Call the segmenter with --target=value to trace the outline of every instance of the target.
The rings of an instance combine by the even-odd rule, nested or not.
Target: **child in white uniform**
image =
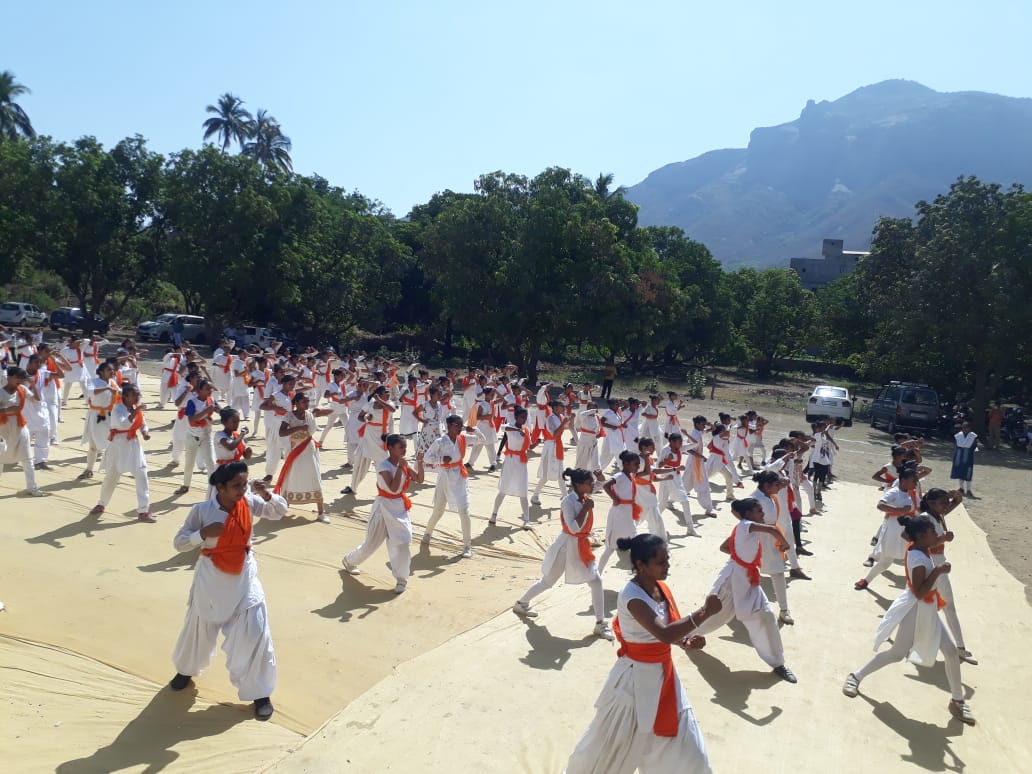
[[[925,516],[914,517],[902,516],[898,520],[910,544],[905,561],[907,587],[885,613],[876,631],[874,649],[893,636],[892,646],[887,650],[879,652],[864,666],[848,675],[842,689],[846,696],[855,697],[864,678],[887,665],[906,659],[919,666],[932,667],[940,650],[943,654],[948,685],[952,695],[949,710],[954,717],[969,725],[974,725],[975,721],[972,711],[964,699],[965,693],[961,675],[958,650],[946,631],[937,612],[945,603],[937,589],[939,579],[951,572],[949,562],[935,566],[928,551],[939,542],[932,520]]]
[[[513,611],[518,615],[529,618],[537,617],[537,612],[531,609],[530,602],[538,595],[550,588],[564,575],[566,584],[588,584],[596,619],[594,635],[610,640],[615,637],[605,620],[605,614],[602,582],[590,544],[594,503],[590,496],[594,480],[591,472],[581,469],[566,469],[562,476],[569,479],[572,491],[563,498],[561,505],[561,532],[547,552],[543,561],[541,579],[532,585],[514,604]]]

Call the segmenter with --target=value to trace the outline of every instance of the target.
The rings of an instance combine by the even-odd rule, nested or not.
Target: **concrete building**
[[[842,276],[850,273],[855,269],[860,258],[870,253],[863,251],[847,251],[843,249],[843,239],[823,239],[821,258],[790,258],[790,266],[799,276],[801,285],[805,288],[814,290]]]

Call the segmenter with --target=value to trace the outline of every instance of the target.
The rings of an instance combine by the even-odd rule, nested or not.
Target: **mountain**
[[[639,224],[679,226],[693,239],[703,242],[726,267],[787,265],[791,257],[819,256],[822,238],[842,238],[847,250],[866,250],[878,216],[911,216],[915,202],[945,192],[956,177],[972,175],[999,184],[1032,183],[1032,101],[980,92],[939,93],[913,81],[890,80],[859,89],[835,101],[808,102],[796,121],[752,130],[748,148],[718,150],[655,170],[644,181],[627,189],[626,197],[640,207]]]

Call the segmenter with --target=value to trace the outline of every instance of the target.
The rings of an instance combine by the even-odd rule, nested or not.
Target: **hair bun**
[[[622,551],[626,551],[630,550],[633,544],[633,538],[619,538],[617,541],[617,546],[618,550]]]

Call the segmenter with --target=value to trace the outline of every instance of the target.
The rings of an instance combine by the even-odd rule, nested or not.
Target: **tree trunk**
[[[756,358],[754,362],[756,367],[757,378],[763,380],[771,378],[773,359],[769,356],[763,355]]]

